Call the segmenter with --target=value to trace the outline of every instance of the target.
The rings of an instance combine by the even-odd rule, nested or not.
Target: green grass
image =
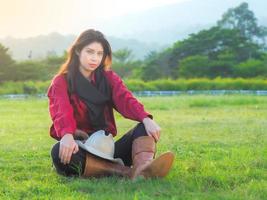
[[[158,154],[168,150],[173,151],[176,156],[173,169],[165,179],[139,180],[132,182],[128,180],[117,178],[90,179],[68,178],[57,175],[51,166],[50,150],[55,141],[47,134],[51,122],[48,114],[47,101],[39,99],[17,100],[0,99],[0,199],[7,199],[121,199],[125,200],[168,199],[249,199],[253,200],[266,199],[267,193],[267,97],[229,95],[227,96],[198,96],[190,96],[139,98],[153,115],[156,121],[162,127],[161,139],[158,145]],[[119,137],[133,126],[136,122],[124,119],[116,113]]]

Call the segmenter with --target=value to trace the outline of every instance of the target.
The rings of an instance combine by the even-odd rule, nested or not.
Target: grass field
[[[190,96],[140,98],[147,110],[151,112],[162,129],[161,140],[158,146],[158,153],[170,150],[174,152],[176,156],[173,169],[165,179],[139,180],[132,182],[128,180],[116,178],[90,179],[68,178],[57,175],[51,166],[50,149],[55,142],[47,133],[51,122],[48,114],[47,101],[43,99],[11,100],[0,99],[0,199],[111,199],[136,200],[159,199],[242,199],[267,199],[267,97],[247,96]],[[137,122],[123,119],[120,115],[116,114],[119,137]]]

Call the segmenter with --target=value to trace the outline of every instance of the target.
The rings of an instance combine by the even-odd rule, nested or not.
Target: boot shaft
[[[174,154],[170,152],[167,152],[163,154],[156,159],[154,160],[156,149],[156,145],[155,141],[152,137],[148,136],[141,136],[143,137],[139,137],[133,141],[132,152],[133,168],[131,176],[131,179],[134,179],[139,176],[142,176],[146,178],[157,177],[165,177],[168,173],[173,163],[174,159]]]
[[[120,164],[109,161],[93,155],[89,153],[87,153],[86,156],[86,161],[83,177],[97,177],[112,176],[114,175],[124,177],[130,177],[131,172],[131,168],[126,166],[120,165]]]

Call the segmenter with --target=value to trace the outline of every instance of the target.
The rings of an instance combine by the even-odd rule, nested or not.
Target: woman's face
[[[89,73],[89,74],[99,67],[100,64],[102,60],[104,53],[104,51],[101,43],[97,42],[92,42],[84,47],[78,55],[79,55],[80,66],[79,67],[82,72]]]

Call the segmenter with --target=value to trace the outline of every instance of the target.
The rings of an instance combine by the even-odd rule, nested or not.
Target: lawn
[[[249,199],[254,200],[267,198],[267,97],[243,95],[207,96],[200,95],[190,96],[185,95],[173,97],[144,97],[139,99],[153,115],[155,120],[162,127],[161,139],[158,145],[158,154],[171,149],[175,154],[175,163],[169,175],[164,179],[138,180],[134,182],[124,179],[116,178],[88,179],[68,178],[57,175],[51,166],[50,151],[51,147],[55,142],[48,134],[48,130],[51,123],[48,112],[48,104],[46,99],[9,100],[0,98],[0,199],[7,199],[112,199],[135,200],[158,199],[241,199]],[[116,114],[119,137],[129,129],[133,127],[136,122],[127,120]]]

